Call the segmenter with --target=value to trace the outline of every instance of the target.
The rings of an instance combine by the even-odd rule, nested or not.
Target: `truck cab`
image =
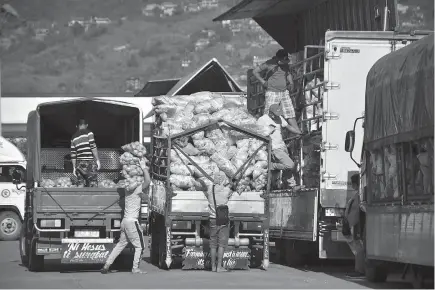
[[[13,183],[12,173],[15,171],[20,171],[24,175],[26,168],[26,161],[24,156],[20,150],[16,146],[6,139],[0,136],[0,220],[0,240],[18,240],[24,218],[25,188],[23,188],[25,180],[19,185],[20,189]]]

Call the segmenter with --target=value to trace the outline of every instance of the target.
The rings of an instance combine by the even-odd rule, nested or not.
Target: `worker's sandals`
[[[100,270],[101,274],[108,274],[117,272],[119,271],[114,270],[110,270],[109,268],[104,267]]]

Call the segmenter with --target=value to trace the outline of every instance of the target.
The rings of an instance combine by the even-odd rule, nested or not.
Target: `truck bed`
[[[36,188],[34,193],[35,203],[35,211],[38,213],[63,213],[63,210],[71,213],[95,213],[104,209],[112,204],[114,205],[105,210],[105,212],[116,213],[120,212],[123,206],[122,199],[124,195],[124,189],[108,188]],[[121,197],[121,202],[115,202],[120,199]],[[64,209],[62,210],[59,206],[60,205]]]

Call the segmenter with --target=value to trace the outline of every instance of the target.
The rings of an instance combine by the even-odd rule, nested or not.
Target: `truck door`
[[[359,169],[344,150],[344,141],[343,137],[348,129],[352,126],[356,118],[363,115],[364,106],[366,78],[369,70],[378,59],[392,51],[392,43],[387,36],[382,39],[377,31],[375,38],[372,32],[338,32],[328,31],[326,35],[325,76],[326,84],[323,104],[324,112],[324,121],[322,129],[322,171],[320,191],[320,203],[323,208],[344,208],[352,193],[350,186],[350,178],[353,174],[358,173]],[[355,159],[359,161],[361,154],[363,131],[362,126],[357,126],[355,147],[353,155]],[[391,33],[387,32],[390,37]]]

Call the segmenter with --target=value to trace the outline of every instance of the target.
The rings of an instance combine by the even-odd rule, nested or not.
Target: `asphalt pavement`
[[[21,263],[18,248],[18,242],[9,242],[1,241],[0,246],[0,288],[42,288],[46,289],[57,288],[63,289],[74,288],[127,288],[131,289],[146,288],[170,288],[183,289],[187,288],[206,289],[221,288],[228,289],[239,288],[252,289],[267,288],[271,289],[296,288],[354,289],[359,288],[396,289],[400,288],[405,289],[411,287],[407,283],[391,281],[381,284],[371,284],[362,279],[351,279],[345,277],[345,273],[352,269],[351,265],[344,265],[336,266],[330,263],[313,265],[298,269],[272,263],[267,271],[257,269],[233,271],[228,273],[217,273],[206,271],[184,271],[180,269],[161,270],[147,262],[150,252],[145,252],[144,259],[141,265],[141,269],[147,271],[147,275],[134,275],[129,272],[118,272],[102,276],[98,271],[100,267],[87,266],[87,267],[61,265],[59,261],[55,260],[46,261],[46,266],[44,272],[37,273],[29,272]]]

